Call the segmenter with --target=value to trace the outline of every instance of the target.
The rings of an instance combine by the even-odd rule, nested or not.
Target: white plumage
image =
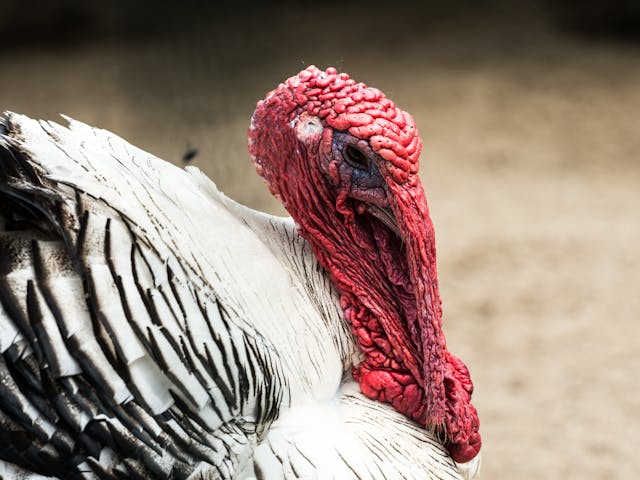
[[[478,459],[460,470],[432,435],[388,406],[365,398],[351,379],[350,368],[360,355],[339,307],[336,293],[291,219],[269,216],[233,202],[195,167],[180,169],[144,152],[111,133],[70,120],[70,128],[7,113],[0,130],[0,354],[0,478],[38,478],[37,474],[61,478],[338,478],[427,478],[440,479],[471,478],[478,471]]]

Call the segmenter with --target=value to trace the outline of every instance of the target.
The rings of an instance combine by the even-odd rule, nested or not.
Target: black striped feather
[[[186,263],[176,242],[161,243],[157,232],[168,227],[160,208],[154,207],[158,195],[140,189],[132,194],[149,207],[143,222],[99,197],[100,188],[109,188],[90,165],[101,158],[70,157],[65,160],[95,177],[96,192],[87,192],[69,182],[51,180],[36,156],[21,148],[19,127],[4,117],[0,145],[0,476],[37,474],[62,478],[186,478],[197,470],[215,478],[232,478],[238,469],[237,457],[256,443],[258,435],[276,418],[284,387],[276,374],[277,364],[267,363],[252,336],[239,325],[226,319],[213,289],[193,261]]]

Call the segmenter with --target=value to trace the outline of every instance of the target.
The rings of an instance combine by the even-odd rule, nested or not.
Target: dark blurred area
[[[640,41],[640,2],[633,0],[615,0],[611,1],[597,0],[574,1],[568,0],[554,2],[550,0],[548,4],[554,11],[559,26],[567,30],[581,35],[587,38],[606,40],[636,42]]]
[[[0,108],[63,123],[59,112],[112,131],[141,148],[180,165],[185,158],[208,174],[228,195],[255,208],[282,214],[283,209],[268,193],[248,159],[245,136],[255,103],[279,83],[309,65],[333,66],[381,90],[415,117],[424,145],[420,168],[437,231],[440,286],[443,298],[448,345],[471,367],[483,434],[483,479],[607,480],[640,477],[640,464],[634,459],[640,440],[640,387],[634,380],[640,370],[640,297],[637,293],[640,268],[640,0],[565,0],[427,0],[419,2],[309,0],[260,3],[156,0],[95,2],[83,0],[0,0]]]
[[[247,21],[274,20],[294,20],[307,8],[317,6],[318,2],[307,0],[283,0],[250,4],[239,2],[214,2],[202,0],[188,0],[177,2],[165,0],[132,2],[124,0],[114,0],[107,2],[88,2],[80,0],[33,0],[15,1],[3,0],[0,4],[0,34],[5,48],[51,47],[110,39],[122,40],[157,35],[164,35],[181,30],[220,26]],[[541,0],[537,2],[473,1],[440,1],[410,2],[392,6],[387,2],[342,2],[334,0],[324,0],[321,7],[338,24],[343,10],[357,10],[361,21],[370,21],[372,25],[394,15],[390,10],[399,10],[410,24],[402,27],[412,27],[424,31],[435,16],[442,21],[442,16],[467,15],[494,10],[504,15],[503,21],[508,22],[516,4],[525,5],[525,10],[531,9],[532,2],[536,9],[546,10],[548,16],[558,28],[593,39],[636,42],[640,40],[640,2],[632,0],[587,0],[583,1],[563,0]]]
[[[123,40],[156,35],[162,35],[191,28],[197,29],[206,26],[221,26],[227,23],[269,19],[299,15],[299,11],[319,4],[315,0],[283,0],[251,3],[235,2],[214,2],[203,0],[185,0],[180,2],[161,0],[90,2],[79,0],[33,0],[15,1],[3,0],[0,4],[0,34],[5,48],[46,47],[73,44],[109,39]],[[509,13],[520,8],[530,9],[532,4],[545,12],[558,28],[593,39],[640,42],[640,2],[633,0],[557,0],[540,0],[536,2],[510,2],[493,0],[475,1],[444,1],[404,2],[395,6],[383,1],[357,2],[326,0],[321,3],[323,11],[335,11],[334,21],[339,23],[342,10],[356,9],[363,21],[379,22],[384,20],[391,10],[401,10],[413,28],[426,29],[435,13],[441,20],[443,15],[471,15],[489,10],[504,14],[503,22],[509,22]]]
[[[226,16],[231,14],[228,4],[217,6],[212,2],[188,0],[183,2],[155,1],[144,1],[132,2],[121,0],[115,0],[107,2],[89,2],[78,0],[27,0],[22,2],[10,1],[3,1],[0,10],[0,33],[6,40],[5,46],[17,48],[66,46],[103,40],[124,40],[169,33],[201,23],[211,16]]]

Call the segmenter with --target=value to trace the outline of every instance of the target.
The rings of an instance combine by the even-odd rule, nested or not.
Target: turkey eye
[[[368,169],[368,161],[366,155],[357,148],[353,146],[349,145],[344,151],[344,158],[352,167],[360,169]]]

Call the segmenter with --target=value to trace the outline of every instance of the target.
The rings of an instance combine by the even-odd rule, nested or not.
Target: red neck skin
[[[296,131],[295,123],[308,114],[314,114],[291,86],[291,78],[257,106],[249,133],[250,149],[259,174],[265,178],[272,193],[279,197],[297,224],[301,235],[310,243],[316,256],[340,292],[342,309],[366,359],[352,371],[365,396],[391,404],[399,411],[420,424],[434,429],[442,438],[453,459],[459,462],[469,461],[479,452],[481,444],[477,412],[470,402],[473,387],[466,365],[448,352],[442,328],[442,310],[438,287],[434,231],[429,215],[425,194],[417,174],[417,166],[407,173],[387,164],[384,150],[379,149],[379,169],[385,179],[389,203],[395,216],[402,239],[373,217],[356,213],[349,197],[349,180],[323,172],[322,163],[330,154],[335,125],[327,126],[327,120],[304,136]]]

